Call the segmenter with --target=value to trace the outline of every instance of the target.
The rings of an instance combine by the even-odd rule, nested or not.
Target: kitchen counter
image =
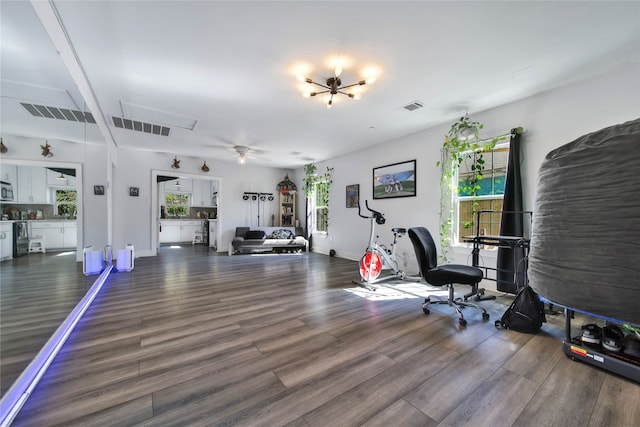
[[[34,219],[26,220],[26,221],[31,223],[48,222],[63,222],[68,223],[73,222],[77,222],[77,219],[61,219],[63,218],[48,219],[44,218],[46,219]]]
[[[218,219],[202,218],[187,218],[184,217],[180,218],[161,218],[157,221],[201,221],[216,220]]]
[[[158,219],[159,227],[159,243],[172,243],[193,242],[195,233],[202,233],[208,224],[204,222],[208,219],[180,218],[175,219]]]

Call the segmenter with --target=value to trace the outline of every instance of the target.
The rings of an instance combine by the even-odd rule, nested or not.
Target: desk
[[[516,249],[521,248],[524,252],[524,259],[525,267],[523,277],[523,283],[526,283],[526,265],[528,258],[528,253],[530,246],[530,239],[517,236],[476,235],[474,236],[463,236],[462,241],[466,243],[473,243],[472,258],[472,265],[485,270],[484,278],[489,280],[498,281],[487,276],[488,270],[499,271],[499,269],[484,266],[480,266],[480,245],[487,245],[512,249]],[[516,267],[516,271],[508,271],[513,274],[513,282],[518,289],[518,272]],[[516,255],[514,250],[514,260]]]

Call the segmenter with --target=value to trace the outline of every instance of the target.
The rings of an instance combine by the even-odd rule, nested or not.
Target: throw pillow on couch
[[[284,229],[274,230],[270,237],[272,239],[292,239],[295,237],[293,233],[289,230]]]
[[[266,235],[264,231],[260,230],[251,230],[246,232],[245,237],[246,240],[264,240],[266,239]]]

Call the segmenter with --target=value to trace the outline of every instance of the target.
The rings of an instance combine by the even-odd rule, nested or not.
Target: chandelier
[[[315,91],[306,91],[303,93],[303,97],[314,97],[314,96],[327,93],[329,95],[327,99],[327,108],[332,108],[334,95],[342,94],[356,100],[360,99],[360,93],[352,90],[346,91],[346,89],[353,88],[367,84],[371,84],[376,80],[373,76],[348,85],[343,85],[340,77],[342,73],[342,68],[340,64],[335,67],[334,76],[327,79],[326,80],[325,84],[316,82],[309,78],[304,78],[305,83],[318,86],[325,90]]]

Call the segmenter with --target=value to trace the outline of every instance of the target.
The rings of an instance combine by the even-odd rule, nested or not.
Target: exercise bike
[[[375,233],[376,224],[381,225],[385,224],[386,220],[383,214],[370,208],[367,201],[365,200],[366,209],[370,212],[370,215],[363,215],[358,200],[358,215],[363,218],[371,220],[371,229],[369,243],[362,258],[359,263],[359,270],[362,282],[358,283],[367,287],[381,281],[396,279],[404,280],[406,276],[405,272],[399,269],[396,254],[396,250],[397,240],[408,231],[404,228],[393,228],[392,231],[394,236],[393,242],[388,249],[385,245],[379,245],[377,242],[378,237]],[[382,270],[389,269],[393,272],[389,275],[380,277]]]

